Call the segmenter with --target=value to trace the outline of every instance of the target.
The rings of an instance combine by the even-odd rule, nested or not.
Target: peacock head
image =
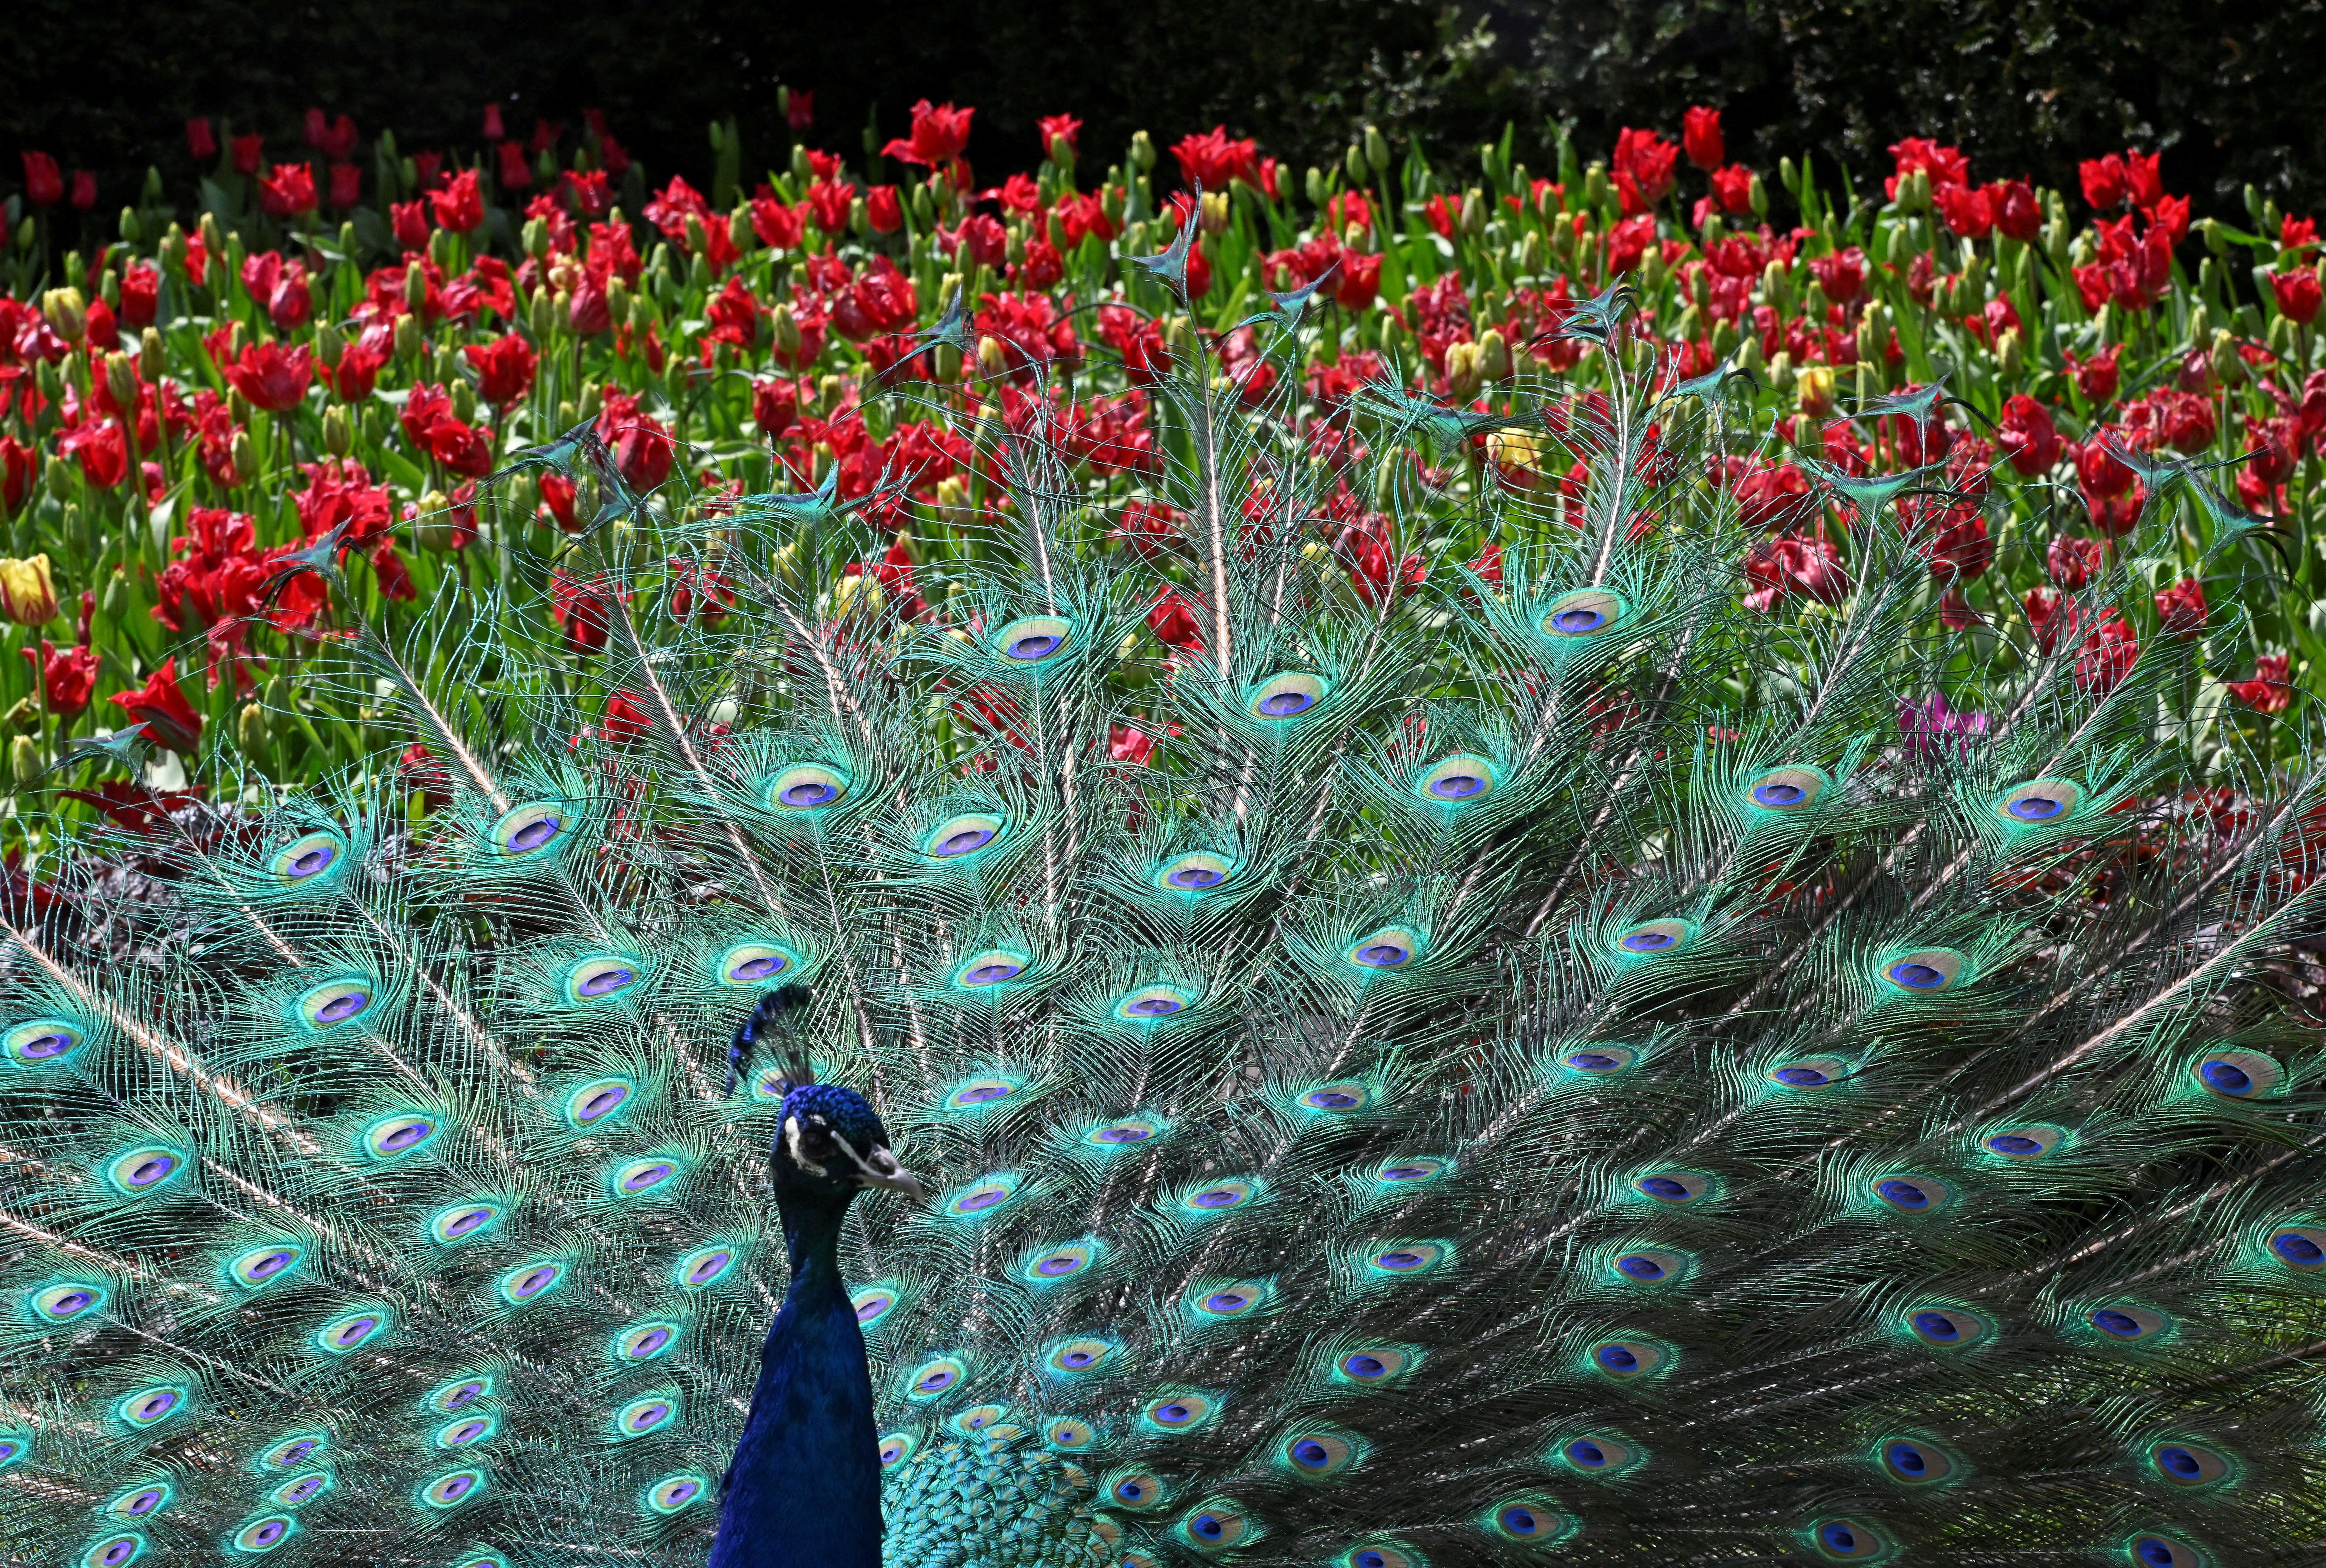
[[[785,1096],[771,1158],[774,1183],[779,1198],[794,1197],[842,1203],[859,1191],[877,1188],[898,1192],[917,1202],[926,1202],[926,1192],[916,1177],[903,1169],[889,1147],[888,1136],[877,1113],[859,1093],[838,1084],[796,1083]]]

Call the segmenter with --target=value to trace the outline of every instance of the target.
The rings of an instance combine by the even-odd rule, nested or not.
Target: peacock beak
[[[925,1204],[928,1202],[926,1191],[917,1177],[901,1166],[887,1148],[876,1146],[860,1175],[860,1183],[864,1189],[883,1189],[898,1192],[916,1203]]]

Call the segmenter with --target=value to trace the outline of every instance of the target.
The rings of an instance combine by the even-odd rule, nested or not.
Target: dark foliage
[[[347,1],[312,8],[196,0],[108,11],[63,0],[22,0],[0,32],[3,189],[14,188],[14,150],[37,147],[99,174],[98,215],[117,211],[152,161],[181,185],[183,118],[202,114],[268,134],[270,156],[302,156],[296,116],[310,103],[352,114],[367,135],[392,126],[405,146],[475,147],[483,103],[502,101],[512,135],[596,106],[653,174],[705,172],[707,122],[736,115],[750,166],[785,158],[790,139],[774,102],[779,82],[816,91],[815,144],[858,153],[867,125],[898,135],[916,97],[977,106],[972,156],[998,173],[1036,159],[1035,117],[1065,110],[1085,117],[1085,155],[1112,162],[1141,125],[1163,138],[1222,123],[1297,166],[1334,157],[1365,121],[1420,135],[1441,158],[1516,121],[1521,156],[1544,168],[1549,125],[1566,123],[1587,157],[1628,123],[1671,129],[1692,101],[1725,107],[1732,154],[1763,166],[1808,148],[1866,177],[1886,166],[1885,145],[1909,134],[1959,143],[1982,177],[2027,174],[2073,189],[2075,159],[2129,144],[2164,149],[2167,182],[2221,211],[2247,181],[2297,211],[2326,197],[2326,128],[2309,88],[2326,55],[2326,13],[2318,5],[2005,0],[1500,0],[1449,6],[1434,0],[1217,0],[1140,5],[1102,0],[851,0],[848,5],[740,6],[694,0],[616,8],[526,0]]]

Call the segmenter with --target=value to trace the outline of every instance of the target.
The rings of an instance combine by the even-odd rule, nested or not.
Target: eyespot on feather
[[[1284,672],[1268,678],[1247,689],[1244,709],[1252,718],[1270,721],[1290,720],[1313,711],[1322,704],[1329,692],[1329,686],[1321,677],[1303,672]]]
[[[1625,617],[1626,606],[1616,595],[1601,589],[1588,589],[1560,594],[1543,608],[1537,623],[1545,635],[1559,640],[1589,637],[1613,628]]]

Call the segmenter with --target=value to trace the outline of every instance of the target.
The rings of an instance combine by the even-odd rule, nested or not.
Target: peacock
[[[1882,473],[1802,441],[1744,372],[1682,377],[1616,290],[1570,304],[1470,402],[1334,359],[1327,306],[1307,291],[1263,299],[1217,344],[1187,325],[1183,243],[1152,264],[1164,310],[1136,323],[1130,395],[1152,442],[1101,469],[1081,399],[1106,366],[1029,357],[948,315],[874,378],[807,392],[960,453],[958,485],[891,466],[850,494],[826,454],[760,487],[636,486],[589,427],[536,448],[479,491],[479,529],[507,567],[452,582],[408,638],[369,629],[332,538],[284,566],[330,588],[302,676],[361,700],[375,761],[293,790],[223,742],[165,791],[135,730],[76,761],[144,807],[90,828],[79,790],[25,796],[0,940],[0,1535],[8,1562],[96,1567],[250,1561],[444,1568],[1161,1568],[1168,1563],[2113,1563],[2148,1568],[2317,1561],[2326,1541],[2317,1356],[2326,1346],[2326,1153],[2314,944],[2326,912],[2326,778],[2301,710],[2263,719],[2223,694],[2243,611],[2181,636],[2146,617],[2147,589],[2190,563],[2266,605],[2280,537],[2197,468],[2139,452],[2146,515],[2042,615],[1967,601],[1934,529],[1994,520],[2005,550],[2042,541],[1937,439],[1980,416],[1943,387],[1864,392],[1854,423],[1926,462]],[[1741,477],[1783,448],[1810,481],[1779,530]],[[535,497],[554,478],[575,527],[535,549]],[[1818,576],[1766,563],[1813,537]]]

